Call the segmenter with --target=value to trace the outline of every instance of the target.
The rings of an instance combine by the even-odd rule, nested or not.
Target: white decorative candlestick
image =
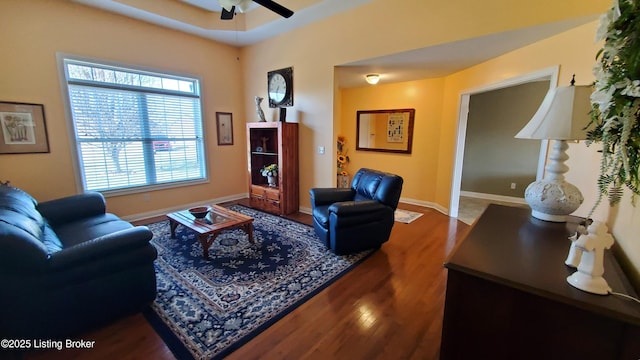
[[[586,219],[585,221],[580,223],[577,228],[576,233],[569,238],[572,242],[568,256],[566,260],[565,259],[565,264],[573,268],[577,268],[580,262],[582,255],[582,249],[576,244],[579,237],[588,234],[587,230],[587,226],[592,223],[592,219]]]
[[[614,244],[614,240],[613,236],[607,233],[608,228],[603,222],[593,222],[587,229],[587,234],[580,235],[574,244],[582,250],[581,258],[576,272],[567,278],[568,283],[577,288],[584,291],[597,294],[604,295],[608,294],[611,290],[606,281],[602,276],[604,272],[604,253],[605,249],[609,249]]]

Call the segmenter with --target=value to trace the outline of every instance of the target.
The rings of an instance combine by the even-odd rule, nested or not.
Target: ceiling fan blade
[[[293,11],[271,0],[252,0],[256,3],[259,4],[276,13],[286,18],[287,18],[291,17],[294,13]]]
[[[222,8],[221,16],[221,20],[229,20],[233,19],[235,11],[235,6],[232,6],[230,11],[225,10],[227,9]]]

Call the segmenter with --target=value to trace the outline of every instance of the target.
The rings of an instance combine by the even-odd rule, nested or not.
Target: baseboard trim
[[[233,195],[217,198],[165,208],[143,213],[141,213],[120,217],[124,220],[130,222],[137,222],[156,217],[165,215],[168,213],[179,211],[193,207],[210,205],[243,199],[247,199],[250,195],[247,193],[242,193]],[[448,216],[448,209],[436,203],[408,198],[401,198],[399,202],[402,203],[424,207],[436,210]],[[312,214],[312,209],[308,207],[299,207],[299,212],[310,215]]]
[[[240,193],[242,194],[237,194],[208,200],[200,201],[194,203],[182,204],[177,206],[155,210],[150,212],[140,213],[122,217],[123,220],[130,222],[135,222],[145,220],[147,219],[165,215],[168,213],[184,210],[192,207],[201,206],[205,206],[213,204],[217,204],[236,200],[245,199],[249,197],[249,193]]]
[[[527,204],[524,198],[515,197],[499,195],[483,193],[472,192],[466,191],[461,191],[460,196],[489,200],[507,202],[523,204]]]
[[[420,200],[411,199],[405,198],[401,198],[399,202],[401,203],[419,206],[433,209],[438,211],[448,216],[448,210],[445,208],[437,204]],[[307,207],[300,207],[299,212],[310,215],[312,215],[312,209]]]
[[[445,215],[449,216],[448,209],[436,203],[408,198],[400,198],[400,203],[402,203],[419,206],[433,209],[440,212]]]

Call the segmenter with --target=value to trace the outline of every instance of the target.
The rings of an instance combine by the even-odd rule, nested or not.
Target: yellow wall
[[[10,180],[12,184],[22,188],[41,201],[77,193],[70,148],[69,135],[55,53],[61,52],[153,69],[164,70],[199,77],[202,81],[203,114],[209,158],[210,184],[151,192],[148,200],[141,194],[113,197],[107,200],[109,210],[122,216],[149,212],[205,200],[246,193],[245,177],[246,160],[243,92],[239,49],[214,43],[200,38],[65,1],[33,0],[2,0],[0,4],[0,52],[0,101],[26,102],[44,104],[50,150],[49,154],[0,155],[0,180]],[[215,123],[215,111],[233,112],[234,146],[217,146]]]
[[[572,74],[575,74],[578,84],[590,84],[594,79],[591,71],[598,48],[594,42],[596,22],[591,23],[520,49],[447,77],[445,83],[445,96],[443,112],[443,124],[441,136],[443,140],[439,153],[440,159],[437,202],[441,204],[448,204],[450,193],[451,177],[455,144],[454,144],[459,104],[460,94],[474,88],[485,86],[554,66],[560,65],[558,85],[569,84]]]
[[[308,191],[310,187],[335,185],[335,138],[342,131],[351,142],[352,169],[363,166],[381,166],[404,175],[406,182],[403,197],[448,207],[450,194],[457,119],[460,93],[470,88],[487,85],[544,68],[561,64],[559,84],[566,84],[574,72],[582,85],[592,81],[591,68],[597,48],[593,42],[595,24],[591,24],[513,52],[448,77],[336,92],[334,65],[495,33],[603,12],[610,6],[610,0],[540,0],[533,2],[514,2],[510,0],[456,1],[427,0],[408,3],[395,0],[378,0],[254,45],[239,49],[66,1],[34,0],[2,0],[0,4],[0,50],[0,100],[44,104],[51,154],[0,155],[0,180],[7,180],[31,193],[40,201],[76,193],[68,129],[55,53],[60,52],[200,77],[203,82],[202,94],[211,183],[207,184],[152,192],[148,200],[141,194],[108,198],[109,210],[123,216],[139,214],[210,199],[216,199],[246,193],[245,121],[255,121],[254,95],[266,97],[266,72],[288,66],[294,66],[295,103],[288,113],[288,120],[300,122],[300,196],[302,208],[309,207]],[[360,108],[416,108],[413,155],[398,155],[371,153],[355,154],[355,109]],[[600,210],[610,221],[614,235],[636,268],[640,268],[640,243],[632,237],[639,232],[640,212],[625,203],[613,211]],[[234,118],[234,145],[217,147],[215,125],[215,111],[233,112]],[[586,162],[582,172],[592,176],[595,150],[580,145],[570,148],[570,165]],[[593,202],[595,195],[591,178],[570,174],[566,176],[585,192],[585,203]],[[277,113],[266,108],[267,118],[276,119]],[[326,146],[326,154],[317,154],[318,146]]]
[[[344,33],[338,24],[312,26],[292,34],[288,34],[246,49],[244,53],[251,64],[255,61],[253,55],[281,51],[298,70],[313,69],[312,79],[296,79],[296,94],[301,94],[308,102],[301,105],[310,111],[300,120],[310,130],[301,134],[301,142],[306,146],[302,154],[301,205],[308,206],[307,189],[313,186],[331,186],[334,181],[334,157],[316,154],[316,146],[334,146],[336,133],[344,133],[350,141],[351,171],[360,167],[382,167],[406,176],[402,198],[449,207],[460,94],[474,88],[491,85],[512,78],[559,65],[559,85],[568,84],[573,73],[581,85],[594,81],[591,71],[599,45],[594,43],[596,21],[586,25],[512,52],[444,78],[344,90],[335,97],[324,91],[330,88],[324,83],[333,77],[329,64],[338,64],[356,59],[382,55],[379,51],[397,46],[387,41],[398,36],[400,43],[415,41],[425,47],[434,37],[407,37],[393,31],[406,31],[403,24],[396,29],[368,26],[379,22],[353,17],[353,31]],[[354,152],[355,130],[355,110],[381,108],[416,107],[416,123],[413,154],[405,156],[377,153]],[[620,248],[628,259],[635,278],[640,268],[640,244],[636,235],[640,230],[640,210],[631,206],[628,198],[619,207],[612,209],[605,205],[600,206],[594,215],[596,219],[607,220]],[[595,182],[598,171],[597,147],[586,148],[584,143],[570,145],[568,164],[572,170],[566,175],[567,179],[579,187],[585,196],[584,204],[575,214],[585,217],[597,198]],[[415,98],[404,98],[415,89],[426,94],[431,90],[442,91],[442,110],[434,104],[424,104]],[[405,13],[403,18],[415,28],[413,33],[461,36],[454,28],[450,32],[423,28],[412,22],[413,16],[423,16],[419,8],[415,13]],[[371,4],[370,15],[374,17],[389,3],[382,1]],[[608,1],[597,1],[589,4],[600,13],[610,5]],[[496,19],[494,14],[486,14],[487,21],[506,26],[504,18]],[[428,122],[421,106],[433,112],[433,123]],[[351,33],[357,33],[361,25],[369,34],[359,38]],[[552,13],[551,6],[536,4],[545,14]],[[259,90],[259,84],[247,80],[247,89]],[[310,44],[325,51],[306,53]],[[261,63],[262,72],[278,66]],[[588,12],[585,2],[571,5]],[[333,100],[337,101],[333,106],[316,106]],[[346,35],[339,41],[333,41],[337,33]],[[298,51],[299,45],[304,47],[303,54]],[[366,40],[374,38],[377,45]],[[527,17],[525,13],[513,18]],[[333,117],[329,112],[337,108]],[[305,83],[314,78],[317,82]]]
[[[342,98],[341,129],[350,139],[355,139],[355,111],[360,108],[416,107],[416,122],[413,154],[404,158],[397,155],[359,152],[351,153],[351,170],[364,166],[382,167],[406,176],[402,197],[427,203],[432,202],[448,209],[456,144],[457,124],[461,94],[516,77],[559,65],[560,69],[558,82],[560,86],[568,85],[574,73],[579,84],[588,84],[594,81],[592,70],[596,54],[601,44],[593,43],[597,22],[593,22],[512,52],[444,78],[351,89],[341,91]],[[592,218],[608,222],[620,248],[629,262],[631,275],[640,280],[638,273],[640,266],[640,242],[637,238],[640,228],[640,209],[632,207],[628,195],[620,205],[612,209],[605,204],[599,205]],[[570,144],[568,164],[571,170],[566,175],[567,180],[576,185],[583,193],[585,200],[575,215],[587,217],[598,196],[596,184],[599,162],[598,145],[588,147],[582,142],[578,144]],[[440,101],[443,107],[438,109]]]
[[[487,62],[447,77],[445,81],[445,95],[439,157],[438,180],[436,202],[440,204],[448,204],[451,187],[451,177],[460,94],[470,89],[491,84],[553,66],[560,65],[558,86],[567,86],[575,73],[578,84],[589,84],[593,82],[592,68],[595,62],[595,56],[601,44],[594,43],[597,21],[588,24],[512,52]],[[629,197],[626,197],[621,205],[613,209],[603,203],[592,216],[597,220],[608,221],[612,233],[634,269],[636,279],[640,264],[640,242],[636,236],[640,231],[640,210],[631,206]],[[570,170],[565,176],[568,181],[576,185],[583,193],[585,201],[575,214],[579,216],[587,216],[594,205],[598,195],[596,182],[599,166],[598,145],[588,147],[582,142],[578,144],[570,144],[568,165]]]
[[[363,167],[378,169],[400,175],[405,179],[402,195],[402,199],[414,202],[433,202],[435,198],[437,175],[437,155],[440,139],[440,129],[444,82],[444,78],[388,84],[384,85],[368,86],[341,90],[341,97],[342,104],[341,115],[342,122],[339,131],[347,137],[347,146],[350,156],[349,170],[351,174]],[[415,112],[412,154],[400,154],[364,151],[356,151],[356,111],[364,110],[405,109],[403,108],[414,108]],[[381,136],[386,139],[386,127],[382,132]]]
[[[610,0],[568,1],[542,0],[531,2],[514,2],[509,0],[457,1],[425,0],[399,4],[398,0],[378,0],[242,49],[245,79],[245,99],[258,95],[266,97],[265,75],[268,71],[288,66],[294,67],[294,105],[289,111],[295,114],[291,119],[300,123],[300,201],[303,208],[310,208],[308,191],[311,187],[335,185],[335,141],[337,134],[349,124],[350,119],[342,119],[342,107],[349,106],[335,93],[334,66],[369,58],[535,25],[604,12],[610,4]],[[407,184],[424,180],[427,172],[436,171],[438,194],[436,201],[446,207],[449,201],[448,196],[441,195],[448,191],[451,175],[451,142],[454,137],[451,126],[441,130],[440,136],[445,139],[435,153],[424,154],[425,158],[433,156],[438,158],[437,167],[423,170],[424,174],[406,179]],[[424,201],[432,201],[429,190],[423,190]],[[245,102],[245,112],[253,111],[251,102]],[[317,149],[323,145],[327,150],[325,154],[318,154]],[[451,122],[451,114],[445,114],[444,121]],[[385,163],[394,158],[384,157]]]

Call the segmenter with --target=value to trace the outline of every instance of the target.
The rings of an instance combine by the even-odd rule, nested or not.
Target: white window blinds
[[[158,74],[66,59],[64,63],[80,171],[84,190],[105,191],[127,189],[205,179],[207,174],[203,138],[203,130],[198,80],[163,74]]]

